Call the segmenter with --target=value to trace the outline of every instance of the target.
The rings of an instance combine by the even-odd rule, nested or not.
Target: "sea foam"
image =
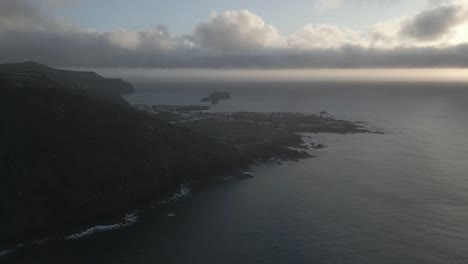
[[[98,225],[85,230],[81,232],[76,233],[69,236],[65,237],[66,240],[74,240],[83,238],[88,237],[94,235],[98,233],[110,231],[126,227],[131,225],[137,222],[139,217],[135,214],[127,214],[125,217],[124,221],[121,223],[109,225]]]
[[[0,250],[0,257],[6,256],[7,255],[16,251],[17,250]]]
[[[190,195],[191,191],[189,187],[185,184],[182,184],[179,190],[171,196],[169,198],[162,200],[158,202],[158,205],[162,205],[178,201],[179,200],[185,198]]]
[[[17,251],[25,245],[23,244],[18,244],[14,249],[4,250],[0,250],[0,257],[3,257],[8,255]]]

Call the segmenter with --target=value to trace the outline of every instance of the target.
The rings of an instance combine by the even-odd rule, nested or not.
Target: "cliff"
[[[122,104],[129,104],[120,96],[122,95],[134,92],[134,89],[132,85],[120,79],[115,79],[105,78],[93,72],[79,71],[74,71],[57,69],[31,61],[28,62],[4,64],[0,64],[0,73],[12,74],[19,73],[39,73],[60,84],[65,88],[84,92],[90,96],[115,103]]]
[[[53,233],[67,232],[76,227],[82,227],[113,218],[142,203],[159,197],[186,179],[203,178],[241,167],[247,163],[238,150],[215,140],[176,126],[158,120],[148,114],[120,105],[89,97],[87,92],[79,89],[72,89],[62,81],[50,78],[48,74],[33,72],[4,72],[0,76],[0,244],[14,243],[37,238]],[[95,74],[83,74],[88,77],[99,79]]]

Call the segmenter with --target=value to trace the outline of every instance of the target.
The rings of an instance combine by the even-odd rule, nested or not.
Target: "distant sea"
[[[282,264],[286,263],[361,264],[467,264],[468,257],[468,83],[328,82],[180,82],[136,83],[137,93],[126,97],[133,104],[200,104],[199,100],[212,92],[229,91],[233,99],[215,105],[212,111],[279,111],[312,113],[326,111],[338,118],[363,122],[385,131],[385,135],[366,134],[346,135],[320,134],[313,137],[317,142],[327,145],[327,149],[313,152],[318,157],[295,162],[265,164],[256,168],[253,179],[232,181],[187,191],[160,208],[146,211],[135,225],[76,240],[52,241],[39,246],[24,249],[0,260],[15,263],[142,263],[197,263],[216,264],[223,263]]]

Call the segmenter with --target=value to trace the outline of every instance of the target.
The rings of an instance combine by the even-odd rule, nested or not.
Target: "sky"
[[[404,13],[415,13],[427,5],[427,0],[395,1],[335,1],[297,0],[286,1],[270,0],[198,0],[193,4],[186,0],[138,0],[134,1],[122,0],[110,0],[103,4],[97,5],[95,0],[83,0],[72,2],[74,8],[65,8],[50,10],[50,14],[63,17],[72,21],[81,27],[104,31],[114,30],[119,28],[136,29],[147,28],[156,25],[166,25],[174,34],[189,34],[197,23],[207,20],[212,12],[222,12],[228,10],[247,10],[262,17],[266,21],[275,26],[282,32],[291,34],[308,23],[321,24],[335,24],[357,29],[364,29],[369,25],[377,23],[383,19],[389,20],[400,16]],[[380,12],[381,8],[385,8],[385,12]]]
[[[0,58],[0,62],[35,61],[56,66],[69,67],[146,68],[177,69],[354,69],[423,68],[466,68],[468,64],[468,0],[292,0],[288,1],[262,0],[203,0],[191,1],[173,0],[169,1],[155,0],[0,0]]]

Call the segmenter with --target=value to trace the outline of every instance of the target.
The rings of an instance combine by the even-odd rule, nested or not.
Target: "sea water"
[[[136,224],[122,229],[76,240],[53,241],[40,246],[25,248],[0,260],[15,263],[210,263],[286,263],[413,264],[420,263],[429,264],[468,263],[468,83],[415,83],[275,82],[190,83],[186,82],[158,83],[136,83],[137,93],[126,97],[133,104],[200,104],[199,100],[212,92],[229,91],[233,99],[215,105],[211,111],[256,111],[269,112],[280,111],[313,113],[325,110],[338,118],[363,122],[385,131],[385,135],[369,134],[340,135],[330,134],[313,135],[313,140],[329,147],[313,153],[318,157],[295,162],[286,162],[284,166],[276,164],[265,164],[256,168],[253,179],[230,181],[190,192],[190,197],[146,211]]]

